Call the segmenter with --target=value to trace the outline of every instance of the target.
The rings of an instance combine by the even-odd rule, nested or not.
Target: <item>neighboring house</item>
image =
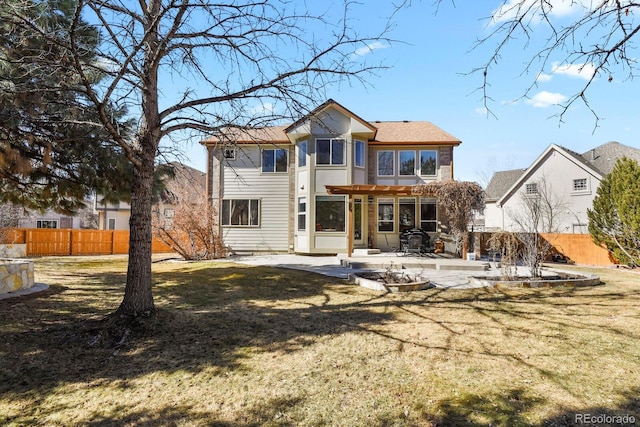
[[[175,175],[165,183],[165,187],[159,197],[159,201],[155,205],[156,209],[161,209],[161,214],[169,219],[173,214],[173,204],[175,204],[181,194],[191,194],[196,190],[204,194],[206,174],[203,172],[177,162],[170,163]],[[130,204],[125,202],[111,203],[105,203],[99,196],[95,198],[94,210],[98,215],[98,228],[104,230],[129,230],[129,221],[131,213],[131,208]]]
[[[588,225],[587,210],[591,208],[598,187],[604,176],[611,172],[617,159],[624,156],[640,161],[640,150],[615,142],[609,142],[581,154],[555,144],[550,145],[533,163],[530,168],[495,172],[485,191],[485,231],[497,230],[518,231],[513,219],[523,213],[523,197],[545,193],[547,198],[554,202],[556,211],[554,231],[561,233],[573,233],[586,234]]]
[[[15,228],[38,228],[61,229],[77,229],[96,228],[97,224],[97,217],[92,213],[91,206],[94,200],[87,200],[88,207],[80,210],[76,215],[71,216],[59,213],[52,210],[48,210],[41,212],[24,208],[6,203],[0,206],[0,228],[6,227]]]
[[[208,151],[207,195],[219,212],[220,233],[225,244],[234,251],[251,252],[291,252],[313,254],[350,252],[352,248],[377,248],[385,250],[399,246],[399,232],[405,229],[421,228],[429,233],[433,241],[441,229],[437,199],[430,197],[417,197],[412,194],[411,185],[453,179],[453,150],[461,141],[429,122],[367,122],[335,101],[329,100],[293,124],[248,131],[229,129],[224,133],[202,141]]]

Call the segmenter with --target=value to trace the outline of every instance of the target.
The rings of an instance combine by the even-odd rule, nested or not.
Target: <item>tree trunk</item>
[[[132,186],[131,201],[129,252],[127,276],[124,298],[118,310],[118,314],[135,317],[153,313],[155,309],[152,292],[151,279],[151,255],[152,233],[151,223],[152,185],[154,170],[153,154],[142,154],[141,164],[135,168]]]

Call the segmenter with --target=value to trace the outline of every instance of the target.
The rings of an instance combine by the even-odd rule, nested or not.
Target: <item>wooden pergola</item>
[[[353,195],[376,196],[433,196],[436,194],[432,191],[426,192],[424,184],[410,185],[381,185],[359,184],[352,185],[325,185],[327,193],[333,195],[348,195],[348,209],[347,228],[348,232],[347,236],[348,240],[347,256],[351,256],[353,252],[353,238],[354,232],[353,209]]]

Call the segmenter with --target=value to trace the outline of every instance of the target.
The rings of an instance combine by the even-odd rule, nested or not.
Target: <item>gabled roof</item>
[[[352,132],[368,139],[372,145],[403,145],[459,145],[461,141],[430,122],[424,121],[382,121],[368,122],[332,99],[329,99],[306,115],[290,125],[275,126],[259,128],[227,128],[201,142],[203,145],[230,142],[244,144],[257,144],[264,143],[289,144],[299,136],[309,132],[308,125],[313,117],[317,117],[330,110],[335,110],[351,119],[359,129]]]
[[[626,157],[638,161],[640,164],[640,149],[635,148],[613,141],[601,145],[590,150],[581,155],[585,162],[587,162],[598,170],[604,175],[610,174],[618,158]]]
[[[431,123],[426,121],[389,121],[385,122],[377,121],[372,123],[378,130],[374,140],[370,143],[374,145],[391,144],[434,144],[459,145],[461,141],[445,131]]]
[[[602,178],[602,173],[589,164],[585,162],[584,158],[576,153],[561,146],[552,143],[521,175],[498,199],[497,202],[500,206],[513,195],[533,174],[550,154],[554,151],[562,155],[569,160],[573,162],[600,179]]]
[[[220,130],[218,134],[212,136],[201,142],[203,145],[229,142],[233,143],[246,144],[275,143],[282,144],[290,144],[290,141],[287,137],[284,131],[287,126],[269,126],[271,127],[254,128],[248,129],[236,127],[237,128],[227,128]]]
[[[327,101],[320,105],[303,117],[299,119],[283,130],[287,133],[292,131],[303,123],[307,121],[312,117],[316,116],[325,111],[331,108],[335,109],[350,117],[363,125],[369,129],[370,131],[375,132],[376,128],[366,121],[348,109],[343,106],[332,99],[328,99]]]
[[[515,169],[513,170],[499,171],[494,173],[485,190],[485,201],[497,201],[501,196],[505,194],[510,187],[523,175],[526,169]]]

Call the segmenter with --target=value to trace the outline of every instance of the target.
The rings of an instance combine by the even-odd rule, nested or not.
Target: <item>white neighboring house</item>
[[[225,245],[238,252],[292,252],[310,254],[347,253],[354,248],[367,249],[373,247],[384,250],[399,246],[400,231],[421,228],[434,242],[441,230],[441,219],[437,201],[434,197],[418,197],[410,191],[412,185],[453,179],[453,150],[461,141],[427,121],[367,122],[330,98],[305,116],[290,125],[247,130],[229,129],[202,142],[208,150],[207,195],[218,212],[220,232]]]
[[[76,215],[72,216],[59,213],[52,210],[48,210],[40,212],[35,210],[27,209],[7,203],[0,205],[0,228],[6,227],[13,228],[35,228],[58,229],[79,229],[96,228],[97,222],[97,216],[93,214],[91,207],[94,200],[88,200],[84,203],[88,206],[80,210]]]
[[[485,231],[495,230],[518,231],[513,219],[524,212],[523,205],[523,197],[543,192],[551,199],[561,202],[557,211],[555,232],[584,234],[588,233],[588,224],[587,209],[591,208],[599,185],[604,176],[611,172],[617,159],[624,156],[640,161],[640,150],[615,142],[609,142],[581,154],[555,144],[550,145],[533,163],[530,168],[495,172],[485,191]]]

